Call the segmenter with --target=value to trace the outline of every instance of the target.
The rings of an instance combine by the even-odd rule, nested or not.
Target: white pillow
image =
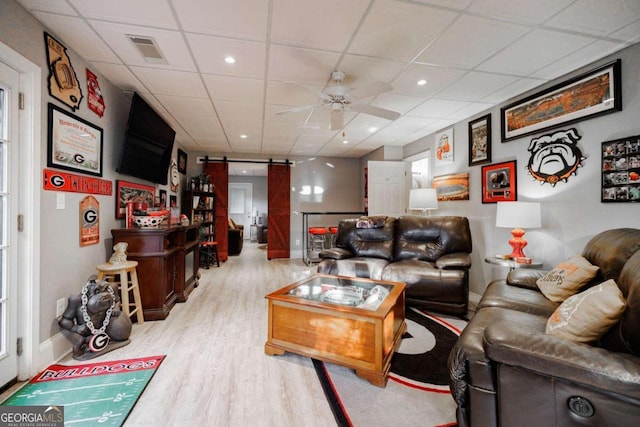
[[[545,275],[537,280],[538,287],[545,296],[552,301],[561,302],[577,292],[597,274],[599,267],[592,265],[587,259],[580,255],[576,255],[559,264]]]

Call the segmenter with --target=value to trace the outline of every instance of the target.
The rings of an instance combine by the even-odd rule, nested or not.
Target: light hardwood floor
[[[186,303],[177,304],[165,320],[135,324],[129,345],[93,360],[112,360],[165,354],[166,358],[144,392],[126,421],[125,427],[140,426],[331,426],[336,424],[324,395],[310,359],[287,353],[282,356],[267,356],[264,352],[267,322],[267,302],[263,297],[268,293],[314,273],[316,269],[315,264],[307,268],[300,259],[267,261],[265,250],[258,249],[258,244],[246,241],[241,255],[232,257],[219,268],[201,269],[200,285],[190,296]],[[61,362],[68,364],[77,363],[69,357]]]

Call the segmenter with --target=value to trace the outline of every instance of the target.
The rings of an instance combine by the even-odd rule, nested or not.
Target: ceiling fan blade
[[[321,105],[313,104],[315,105],[309,105],[297,107],[292,108],[279,111],[276,112],[277,115],[289,113],[294,113],[306,111],[321,107]]]
[[[361,88],[352,90],[349,94],[350,98],[355,101],[379,95],[386,92],[393,90],[393,87],[387,83],[381,81],[377,81]]]
[[[359,104],[353,104],[349,106],[350,110],[371,115],[383,118],[389,120],[394,121],[402,115],[399,113],[394,111],[373,106],[369,105]]]
[[[332,109],[330,114],[331,124],[331,130],[338,130],[342,129],[344,122],[343,124],[344,118],[344,111],[341,109]]]

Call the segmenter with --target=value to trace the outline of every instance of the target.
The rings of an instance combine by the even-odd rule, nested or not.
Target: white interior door
[[[237,224],[242,224],[244,227],[244,239],[250,239],[250,232],[252,205],[252,184],[248,183],[229,183],[229,217]]]
[[[17,230],[13,226],[17,217],[17,193],[16,189],[18,170],[18,111],[19,73],[0,61],[0,387],[18,376],[17,333],[17,315],[18,309],[17,286]]]
[[[405,215],[407,205],[406,201],[407,181],[410,177],[407,176],[407,167],[410,172],[410,164],[402,161],[368,161],[368,215],[384,215],[396,217]]]

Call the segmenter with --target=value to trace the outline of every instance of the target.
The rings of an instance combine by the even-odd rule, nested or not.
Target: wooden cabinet
[[[183,192],[181,208],[183,213],[189,218],[191,224],[197,224],[201,241],[211,240],[215,240],[215,195],[213,192],[193,191],[192,190]]]
[[[160,320],[165,319],[176,302],[185,302],[193,289],[197,285],[198,271],[198,253],[199,239],[198,226],[193,225],[188,227],[179,226],[152,228],[136,228],[112,229],[113,243],[125,242],[128,244],[127,251],[127,258],[138,262],[137,272],[145,320]],[[186,272],[190,273],[188,278]]]

